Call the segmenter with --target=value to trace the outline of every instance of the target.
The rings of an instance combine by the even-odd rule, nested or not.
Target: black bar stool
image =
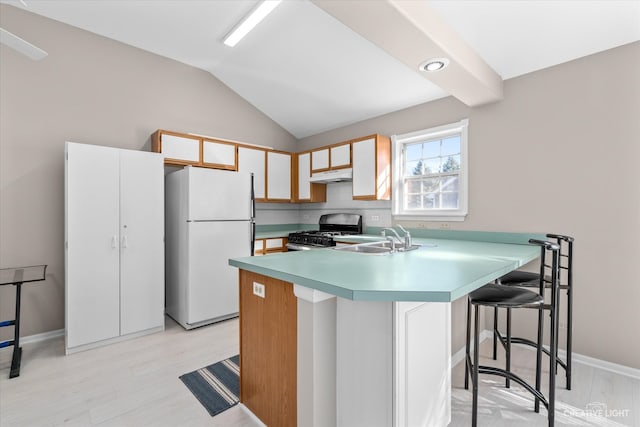
[[[559,358],[556,353],[557,365],[561,366],[565,371],[566,381],[566,389],[571,391],[572,359],[572,322],[573,276],[572,271],[573,263],[572,259],[573,255],[573,245],[574,239],[569,236],[554,234],[547,234],[548,238],[555,239],[560,248],[559,254],[560,258],[559,266],[560,272],[558,277],[559,285],[559,289],[566,291],[567,301],[567,310],[566,314],[567,324],[566,347],[566,357],[564,361]],[[530,287],[539,287],[540,274],[531,272],[516,270],[505,275],[498,279],[497,283],[507,286]],[[498,326],[498,309],[497,305],[494,309],[493,342],[493,360],[497,359],[497,345],[498,339],[505,347],[506,344],[500,333]],[[535,347],[535,342],[524,338],[516,337],[511,337],[511,343],[529,345]],[[548,276],[545,279],[547,289],[551,286],[551,280]],[[511,328],[511,319],[508,314],[507,321],[507,329]],[[544,347],[542,351],[548,355],[549,351]],[[562,269],[566,272],[563,278]]]
[[[523,288],[506,286],[499,284],[491,283],[469,294],[467,312],[465,380],[465,390],[471,377],[473,388],[472,413],[472,426],[477,427],[478,393],[478,374],[484,374],[496,375],[503,377],[508,381],[514,381],[521,385],[535,397],[534,411],[539,412],[540,401],[548,409],[548,423],[550,427],[554,426],[555,404],[555,371],[557,348],[557,303],[558,289],[559,255],[560,248],[558,244],[534,239],[530,239],[529,243],[541,246],[541,267],[538,293]],[[536,369],[535,388],[511,371],[510,360],[511,331],[509,321],[507,332],[505,348],[507,353],[506,369],[479,365],[479,308],[482,306],[507,308],[507,315],[510,319],[511,309],[518,308],[537,308],[539,313],[536,349]],[[550,338],[549,390],[547,397],[541,392],[542,351],[544,319],[543,314],[545,309],[549,310],[551,315]],[[546,286],[545,275],[551,279],[551,303],[547,306],[545,302],[545,292]],[[473,360],[470,351],[471,313],[474,309],[474,339]],[[551,265],[547,265],[546,258],[549,253],[551,257]]]

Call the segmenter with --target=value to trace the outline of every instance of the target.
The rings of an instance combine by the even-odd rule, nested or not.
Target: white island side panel
[[[313,427],[332,425],[341,427],[374,426],[446,426],[450,421],[451,408],[450,313],[450,303],[354,301],[335,297],[325,298],[304,293],[304,287],[295,284],[298,306],[298,424]]]

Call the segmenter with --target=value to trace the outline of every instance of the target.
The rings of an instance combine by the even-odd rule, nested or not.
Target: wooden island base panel
[[[297,299],[293,292],[293,284],[244,270],[240,270],[240,401],[264,423],[269,426],[296,426],[297,414]],[[263,297],[258,295],[260,286],[264,286]]]

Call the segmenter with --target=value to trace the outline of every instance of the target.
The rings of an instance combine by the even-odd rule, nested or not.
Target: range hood
[[[352,168],[346,169],[341,169],[322,172],[315,173],[314,172],[310,178],[310,183],[327,183],[347,181],[352,181]]]

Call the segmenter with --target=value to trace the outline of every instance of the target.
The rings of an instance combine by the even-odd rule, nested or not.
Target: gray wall
[[[574,352],[640,369],[640,342],[633,334],[640,329],[638,263],[640,259],[640,100],[640,42],[631,44],[506,81],[504,101],[477,108],[469,108],[450,97],[300,140],[299,150],[304,150],[377,132],[388,135],[399,134],[469,118],[470,193],[468,218],[462,223],[451,223],[452,229],[555,233],[575,236],[575,275]],[[452,310],[454,327],[452,349],[458,349],[464,345],[464,301],[457,301]],[[518,316],[515,328],[523,334],[533,336],[534,316]]]
[[[0,267],[46,263],[49,267],[46,281],[24,286],[22,335],[26,336],[64,328],[64,141],[71,141],[133,149],[150,149],[149,137],[157,128],[198,133],[276,147],[285,150],[295,150],[295,138],[208,73],[194,68],[3,4],[0,8],[0,26],[21,36],[50,53],[43,61],[35,62],[1,44],[0,54]],[[2,286],[0,290],[0,319],[14,318],[14,287]],[[11,328],[1,328],[2,337],[8,337]]]

